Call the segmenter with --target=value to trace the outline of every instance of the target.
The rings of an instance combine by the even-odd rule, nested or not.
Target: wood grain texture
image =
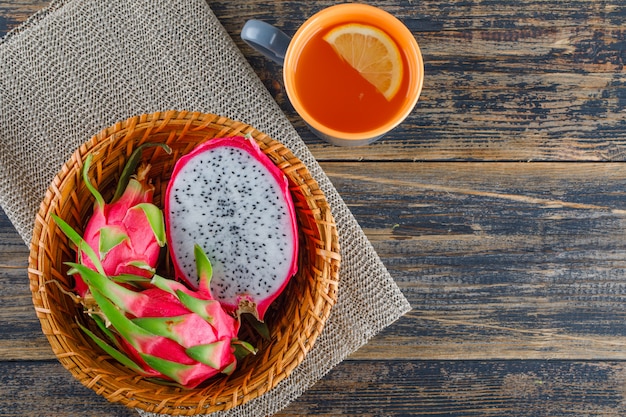
[[[413,31],[424,55],[425,81],[421,98],[413,112],[394,133],[372,146],[353,149],[349,154],[349,160],[392,160],[569,161],[623,161],[625,157],[624,114],[626,110],[626,76],[623,71],[626,31],[620,26],[626,16],[626,6],[622,2],[554,1],[549,2],[487,1],[378,1],[377,5],[395,14]],[[289,34],[294,34],[298,24],[311,14],[333,3],[325,1],[299,2],[248,1],[233,8],[230,3],[210,1],[210,5],[251,63],[319,160],[347,159],[345,150],[324,144],[308,132],[289,104],[279,75],[280,69],[239,40],[238,35],[245,20],[254,16],[280,26]]]
[[[0,0],[0,36],[20,25],[32,15],[48,5],[51,1],[41,0]]]
[[[405,123],[375,145],[351,149],[329,146],[312,135],[294,112],[284,92],[279,67],[253,51],[238,38],[245,20],[256,17],[280,26],[290,35],[310,15],[335,1],[207,1],[251,65],[308,144],[414,309],[374,338],[278,415],[283,416],[438,416],[620,416],[626,414],[626,248],[624,229],[626,225],[626,76],[623,69],[626,58],[626,3],[619,1],[550,0],[534,1],[489,0],[377,1],[377,5],[395,14],[412,30],[421,46],[427,68],[422,98]],[[4,214],[0,216],[0,416],[133,416],[135,412],[110,404],[72,379],[55,359],[33,311],[26,270],[28,251]],[[0,3],[0,35],[49,2],[24,0]]]
[[[322,166],[341,194],[392,275],[412,304],[414,310],[354,355],[361,359],[550,359],[555,357],[577,359],[626,359],[625,297],[626,277],[626,243],[623,239],[626,216],[623,187],[626,182],[626,167],[622,164],[590,163],[327,163]],[[0,352],[9,359],[52,358],[46,340],[37,333],[37,321],[31,309],[25,266],[27,248],[16,238],[8,251],[15,254],[11,264],[1,268],[0,292],[6,299],[0,318],[7,321],[6,331],[0,338]],[[27,318],[32,322],[27,326],[22,318]],[[15,350],[17,340],[24,344]]]
[[[322,380],[276,416],[286,417],[303,416],[358,416],[367,417],[390,416],[487,416],[551,417],[592,415],[621,416],[626,412],[625,392],[623,383],[625,370],[621,362],[555,361],[345,361],[334,369]],[[39,371],[46,378],[34,378],[30,363],[0,364],[0,381],[4,395],[0,399],[0,416],[40,417],[45,416],[66,417],[85,416],[129,417],[138,415],[133,411],[108,402],[72,379],[58,363],[42,362],[37,364]]]
[[[353,164],[324,163],[324,168],[337,187],[388,268],[413,306],[412,312],[354,355],[360,358],[454,359],[597,358],[624,359],[626,337],[624,301],[626,245],[622,239],[626,218],[624,191],[626,170],[623,164],[507,163],[402,163]]]

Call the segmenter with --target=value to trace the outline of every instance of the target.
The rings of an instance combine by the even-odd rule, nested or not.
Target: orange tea
[[[343,58],[337,52],[324,38],[334,27],[330,27],[315,33],[306,43],[295,63],[294,74],[294,88],[303,107],[316,121],[332,129],[343,132],[356,133],[369,131],[383,125],[397,114],[406,100],[410,74],[402,49],[396,46],[400,54],[403,75],[398,89],[390,99],[385,98],[384,94]]]
[[[284,56],[283,77],[287,94],[295,109],[315,134],[333,144],[344,146],[355,146],[370,143],[378,139],[402,122],[412,110],[418,100],[423,82],[423,63],[419,46],[409,29],[394,16],[377,7],[355,3],[345,3],[323,9],[305,21],[289,41]],[[275,31],[261,29],[255,33],[256,39],[263,40],[261,51],[270,49],[274,42],[281,44],[286,36]],[[272,59],[281,64],[280,55],[274,55]],[[362,56],[354,51],[365,52]]]

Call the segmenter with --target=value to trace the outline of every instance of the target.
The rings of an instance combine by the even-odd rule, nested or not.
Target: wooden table
[[[419,105],[403,125],[375,145],[351,149],[330,146],[311,136],[288,103],[276,67],[239,41],[239,30],[248,18],[262,18],[293,33],[298,24],[331,1],[223,1],[208,2],[299,131],[357,218],[388,269],[412,304],[413,310],[333,370],[279,415],[372,416],[438,415],[471,416],[541,416],[626,415],[626,158],[626,5],[621,0],[463,1],[372,1],[398,16],[414,33],[422,49],[426,65],[425,85]],[[134,411],[110,404],[75,381],[53,356],[32,307],[26,270],[28,250],[3,213],[0,218],[0,416],[134,416]],[[0,32],[6,32],[49,2],[36,0],[0,1]]]

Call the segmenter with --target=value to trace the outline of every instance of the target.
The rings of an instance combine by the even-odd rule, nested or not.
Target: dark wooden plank
[[[240,29],[247,18],[261,18],[278,25],[290,34],[310,15],[329,2],[308,2],[305,7],[297,2],[272,2],[260,1],[234,5],[228,2],[209,2],[216,14],[245,54],[260,77],[318,158],[324,160],[545,160],[624,160],[623,111],[626,105],[626,79],[623,72],[625,31],[620,26],[626,13],[624,4],[616,2],[598,4],[578,1],[526,2],[430,2],[418,5],[411,2],[382,1],[377,4],[395,14],[412,30],[421,46],[426,65],[426,77],[422,97],[415,110],[403,124],[384,140],[372,146],[347,150],[327,145],[313,136],[293,111],[283,89],[279,67],[260,56],[238,39]]]
[[[626,411],[626,402],[624,396],[625,370],[622,362],[573,362],[556,360],[548,361],[345,361],[329,372],[327,376],[276,416],[426,416],[498,416],[509,415],[535,417],[551,417],[593,415],[623,415]],[[137,415],[135,411],[116,404],[112,404],[77,382],[58,363],[43,361],[12,363],[0,362],[0,382],[3,394],[0,398],[0,416],[30,417],[53,416],[57,417],[86,415],[94,417],[114,416],[123,417]]]
[[[51,1],[41,0],[2,0],[0,3],[0,37],[4,35],[5,33],[18,26],[35,13],[48,5]]]
[[[626,216],[623,191],[626,180],[626,169],[623,164],[500,163],[400,163],[354,164],[323,163],[323,167],[364,229],[385,264],[412,304],[414,310],[355,354],[357,358],[466,358],[470,359],[543,358],[625,359],[626,341],[624,290],[626,283],[626,243],[623,238]]]
[[[2,210],[0,208],[0,306],[0,329],[0,360],[27,359],[50,359],[54,357],[46,339],[42,333],[32,304],[27,271],[29,249],[20,237]]]
[[[134,410],[118,404],[113,404],[78,382],[57,361],[27,361],[13,362],[1,361],[0,366],[0,383],[2,395],[0,395],[0,417],[40,417],[44,416],[65,417],[87,416],[98,417],[131,417],[139,415]]]
[[[623,364],[619,362],[597,363],[553,361],[509,361],[493,362],[471,361],[402,361],[384,362],[359,361],[343,363],[278,416],[339,416],[344,415],[369,417],[388,416],[513,416],[544,417],[595,415],[623,415],[626,410],[624,401]]]
[[[426,59],[426,82],[420,103],[408,121],[376,145],[349,150],[326,145],[308,132],[287,102],[277,66],[252,51],[237,38],[246,18],[263,18],[293,33],[298,24],[331,1],[294,1],[208,2],[273,96],[309,144],[413,306],[413,310],[329,373],[280,415],[344,415],[565,416],[626,414],[624,394],[626,349],[625,304],[626,270],[624,238],[626,168],[620,163],[581,163],[585,161],[624,161],[626,92],[624,61],[626,3],[619,1],[442,1],[422,2],[385,0],[376,3],[400,17],[415,33]],[[4,215],[0,214],[0,411],[0,416],[136,415],[134,411],[112,405],[78,383],[55,361],[32,308],[26,270],[27,250]],[[0,35],[49,2],[24,0],[0,3]],[[563,163],[511,163],[507,161],[559,161]],[[455,161],[499,161],[503,163],[449,163]]]
[[[457,358],[478,359],[561,358],[584,359],[626,359],[625,293],[626,283],[626,242],[623,237],[626,220],[623,189],[626,182],[626,166],[622,164],[584,163],[323,163],[324,168],[372,242],[379,255],[413,306],[413,311],[356,353],[355,357],[363,359],[444,359]],[[1,268],[0,292],[5,309],[0,309],[0,324],[7,329],[6,336],[0,336],[0,356],[13,359],[52,358],[32,309],[25,269]],[[16,240],[14,245],[22,251],[17,265],[23,265],[28,254]]]
[[[313,136],[294,112],[285,95],[278,66],[261,57],[238,38],[245,20],[254,17],[279,25],[290,35],[311,14],[333,3],[328,1],[296,2],[247,1],[243,2],[208,1],[209,5],[248,58],[257,73],[319,159],[324,160],[499,160],[503,161],[554,160],[625,160],[626,137],[622,115],[626,105],[626,76],[623,71],[626,34],[621,25],[626,14],[626,6],[618,0],[599,3],[584,1],[517,2],[511,1],[470,2],[441,0],[418,5],[411,2],[382,1],[377,4],[395,14],[413,31],[422,48],[426,64],[426,79],[421,99],[415,110],[403,124],[384,140],[373,146],[347,150],[328,145]],[[47,2],[25,0],[18,6],[0,5],[0,14],[7,23],[0,27],[1,33]]]

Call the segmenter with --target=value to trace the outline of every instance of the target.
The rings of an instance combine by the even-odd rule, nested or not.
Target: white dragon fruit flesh
[[[198,282],[194,257],[194,244],[199,244],[209,257],[213,270],[210,292],[230,311],[252,314],[262,321],[269,306],[283,290],[297,269],[298,238],[295,211],[287,179],[280,169],[263,153],[253,138],[227,137],[209,140],[178,160],[167,188],[164,208],[167,240],[177,278],[187,283],[192,288],[201,289],[202,283]]]

